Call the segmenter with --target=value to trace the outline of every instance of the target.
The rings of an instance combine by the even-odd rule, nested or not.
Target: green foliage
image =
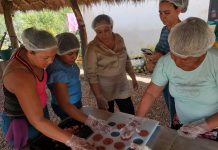
[[[50,32],[54,35],[58,34],[59,33],[67,31],[67,21],[66,14],[73,11],[69,8],[65,8],[58,11],[45,10],[41,11],[37,12],[38,11],[28,11],[27,13],[19,12],[16,13],[13,20],[14,20],[14,24],[15,28],[19,34],[17,35],[21,34],[24,29],[31,27],[35,27],[37,28],[46,30]]]
[[[67,18],[66,14],[68,13],[72,13],[73,12],[71,8],[64,8],[57,11],[46,10],[40,11],[35,11],[19,12],[19,11],[14,14],[13,18],[12,18],[16,34],[19,40],[20,38],[20,36],[24,29],[31,27],[35,27],[41,29],[47,30],[48,31],[54,35],[56,35],[59,33],[68,31],[67,24]],[[3,15],[0,15],[0,38],[2,37],[5,31],[7,31],[5,24],[4,17]],[[8,47],[10,44],[6,41],[10,41],[9,40],[8,36],[7,36],[3,46],[6,47],[5,45],[6,43]]]

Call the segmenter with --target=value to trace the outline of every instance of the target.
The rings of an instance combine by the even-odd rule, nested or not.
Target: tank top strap
[[[40,81],[43,81],[44,80],[45,70],[43,70],[43,75],[42,80],[40,80],[36,74],[34,72],[32,68],[29,63],[20,57],[19,55],[22,49],[23,48],[19,48],[16,53],[15,53],[11,59],[16,59],[20,62],[26,67],[27,67],[28,70],[31,71],[34,76]]]

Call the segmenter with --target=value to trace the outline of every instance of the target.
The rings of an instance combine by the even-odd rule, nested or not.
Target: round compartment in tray
[[[117,129],[120,129],[124,127],[126,125],[123,123],[119,123],[116,125]]]
[[[102,141],[104,145],[109,145],[113,143],[113,139],[109,138],[106,138]]]
[[[97,145],[96,150],[106,150],[106,147],[102,146],[98,146]]]
[[[112,132],[111,131],[111,135],[112,137],[116,137],[120,136],[120,132],[116,131]]]
[[[101,134],[97,133],[98,134],[94,134],[92,137],[92,140],[96,142],[100,141],[104,138],[103,137]]]
[[[144,140],[141,138],[138,137],[133,139],[133,143],[140,145],[143,144]]]
[[[121,150],[125,148],[125,143],[123,142],[118,142],[114,143],[114,148],[117,150]]]
[[[145,137],[149,135],[149,132],[147,130],[143,129],[142,131],[141,129],[139,133],[138,133],[141,137]]]

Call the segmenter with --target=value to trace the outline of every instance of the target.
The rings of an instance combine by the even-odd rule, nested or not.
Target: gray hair
[[[24,47],[28,50],[35,51],[45,51],[49,49],[57,47],[57,42],[54,36],[50,33],[48,31],[42,30],[37,29],[33,27],[32,27],[24,30],[21,36],[21,38],[23,42]]]
[[[57,35],[56,36],[58,43],[58,49],[59,47],[57,54],[60,55],[64,55],[74,51],[78,51],[80,47],[80,45],[79,41],[76,36],[73,33],[65,32]]]
[[[215,41],[215,34],[209,28],[206,22],[203,20],[199,18],[194,17],[190,17],[183,21],[184,22],[179,23],[172,28],[169,35],[168,40],[171,52],[181,57],[186,57],[190,56],[194,57],[198,57],[206,53],[208,49],[212,47],[212,46]]]
[[[111,17],[107,15],[103,14],[100,14],[102,15],[99,15],[93,20],[92,25],[93,30],[94,29],[98,26],[96,25],[103,24],[111,25],[112,29],[113,27],[113,21]]]
[[[162,2],[169,2],[176,6],[176,7],[180,7],[181,8],[181,12],[183,13],[187,11],[187,7],[188,7],[189,0],[162,0],[158,1],[161,3]]]

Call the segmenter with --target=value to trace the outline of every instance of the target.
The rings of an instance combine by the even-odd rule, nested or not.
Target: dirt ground
[[[161,125],[168,126],[168,113],[162,96],[156,100],[148,114],[147,113],[146,117],[157,120],[159,121]],[[145,89],[148,84],[144,79],[149,78],[149,76],[146,76],[142,74],[137,74],[137,78],[138,77],[142,80],[138,81],[139,86],[138,90],[132,92],[132,99],[135,109],[137,109],[137,107],[140,101],[142,96]],[[89,106],[96,107],[96,104],[95,99],[91,92],[90,93],[90,88],[87,82],[85,81],[84,80],[82,75],[81,79],[82,87],[82,94],[83,92],[82,100],[83,106]],[[12,150],[5,141],[3,137],[1,130],[0,132],[0,150]],[[55,115],[50,106],[49,102],[48,101],[48,106],[51,120],[52,120],[57,123],[59,122],[59,118]],[[2,89],[1,87],[0,97],[0,113],[2,110],[3,102],[3,98]],[[1,86],[2,88],[2,83],[0,83],[0,88]],[[0,121],[0,126],[1,124],[1,119]],[[131,84],[131,81],[128,82]],[[118,111],[118,109],[115,110]]]

